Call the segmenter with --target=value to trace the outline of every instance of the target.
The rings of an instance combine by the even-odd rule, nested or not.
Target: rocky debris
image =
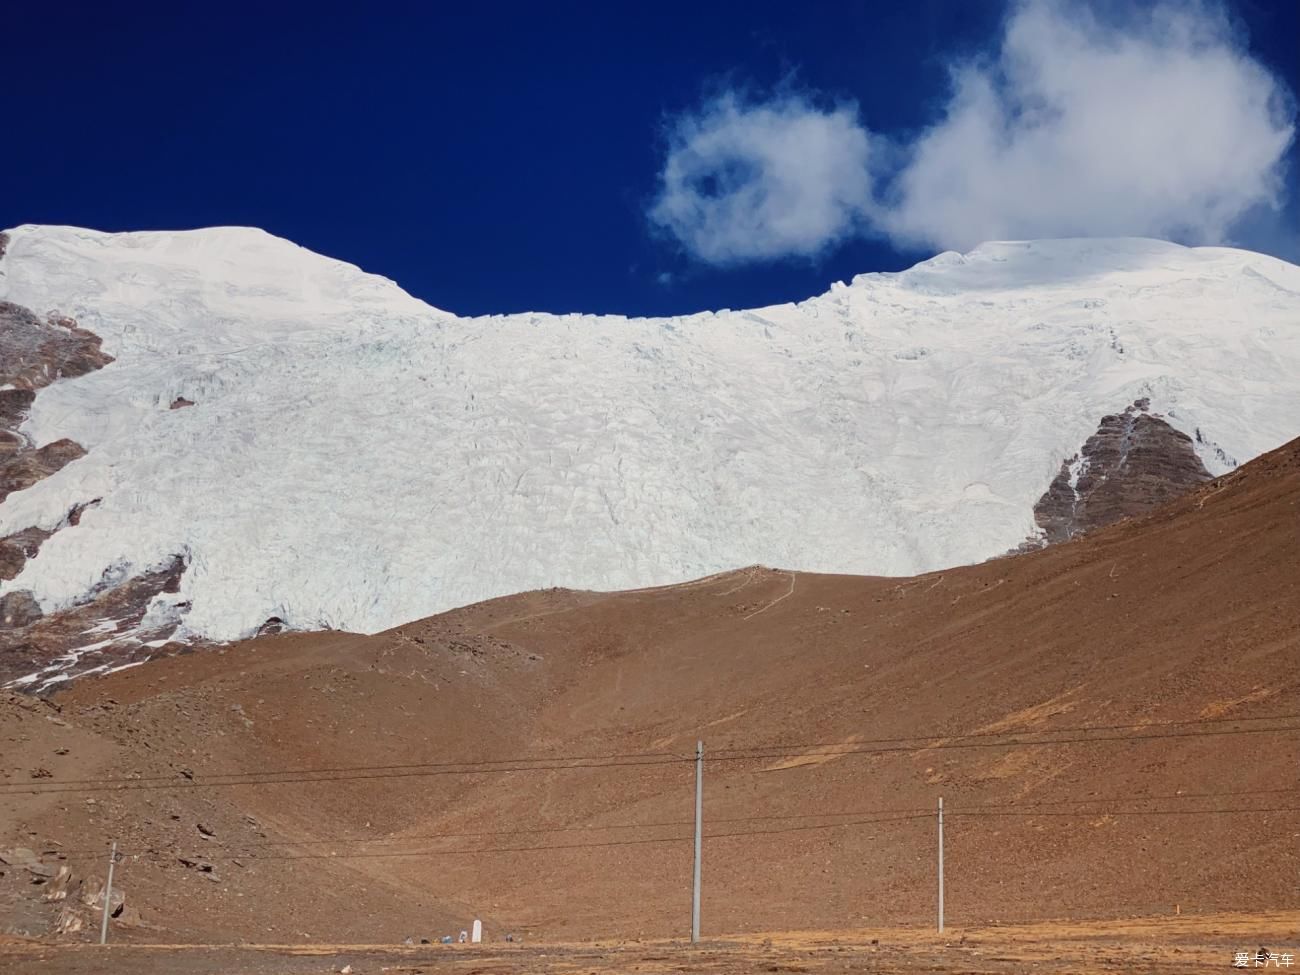
[[[13,847],[5,849],[0,849],[0,863],[26,870],[42,877],[52,877],[55,873],[54,869],[43,864],[39,855],[29,848],[23,847]]]
[[[185,856],[178,856],[177,859],[181,865],[194,870],[204,875],[209,879],[215,882],[219,882],[220,878],[215,871],[215,867],[212,863],[202,859]]]
[[[0,582],[12,579],[18,575],[26,561],[36,555],[44,541],[52,535],[53,531],[32,527],[0,538]]]
[[[78,525],[82,514],[85,510],[98,504],[101,498],[92,501],[75,505],[61,523],[52,529],[28,528],[0,538],[0,581],[5,581],[15,578],[21,571],[27,560],[36,556],[42,544],[56,532],[64,528]]]
[[[8,388],[0,390],[0,450],[8,454],[27,442],[16,430],[23,423],[29,414],[36,395],[34,390],[19,388]]]
[[[13,630],[24,629],[42,618],[42,612],[38,603],[31,592],[27,590],[17,590],[0,595],[0,630]],[[0,637],[0,647],[5,642]]]
[[[0,851],[0,863],[20,864],[31,877],[31,885],[40,887],[39,893],[33,891],[28,900],[32,904],[50,905],[50,912],[44,915],[46,932],[60,936],[74,935],[85,930],[96,930],[105,902],[104,882],[100,879],[79,877],[67,863],[45,863],[38,854],[27,848],[18,847]],[[128,906],[126,890],[115,881],[109,908],[115,926],[134,927],[148,927],[134,906]],[[33,921],[40,917],[28,911]]]
[[[169,408],[172,410],[194,406],[195,402],[185,397],[181,396],[175,398],[171,403]]]
[[[83,883],[80,895],[80,902],[96,913],[101,912],[105,909],[105,886],[98,878],[91,878]],[[120,884],[114,883],[109,904],[109,911],[110,917],[118,918],[125,909],[126,893]]]
[[[27,308],[0,300],[0,384],[12,386],[18,389],[35,391],[61,378],[74,378],[96,370],[114,361],[113,357],[102,351],[100,337],[81,327],[70,317],[53,315],[44,320]]]
[[[76,934],[84,928],[87,920],[84,914],[72,904],[66,904],[60,912],[54,927],[54,933],[60,935]]]
[[[1078,454],[1062,463],[1060,471],[1033,509],[1041,536],[1026,543],[1029,548],[1056,543],[1120,520],[1145,513],[1212,478],[1198,457],[1192,439],[1149,411],[1149,400],[1140,399],[1120,413],[1106,416]]]
[[[284,620],[277,616],[271,616],[259,626],[256,636],[276,635],[288,629],[288,625]]]
[[[56,472],[69,463],[84,456],[86,452],[77,442],[64,438],[34,449],[21,449],[15,452],[5,461],[0,464],[0,503],[12,493],[25,489]]]
[[[146,624],[145,617],[153,599],[163,593],[176,593],[187,564],[179,555],[161,566],[123,579],[106,578],[84,602],[43,615],[30,592],[19,590],[0,597],[0,682],[27,692],[42,693],[71,676],[143,660],[165,651],[166,647],[157,644],[170,638],[179,625],[186,603],[176,605],[176,615],[160,615]]]
[[[65,317],[52,316],[44,321],[23,306],[0,301],[0,385],[10,387],[0,391],[0,504],[12,493],[28,488],[85,455],[85,448],[71,439],[61,439],[38,447],[19,429],[27,417],[37,390],[60,378],[80,376],[103,367],[114,359],[102,351],[100,338]],[[12,580],[60,525],[51,530],[33,526],[0,538],[0,580]],[[28,628],[42,616],[30,593],[16,592],[0,597],[0,629],[12,630]],[[63,524],[76,524],[85,505],[75,506]]]
[[[9,241],[9,235],[0,231],[0,259],[2,259],[6,252]]]
[[[74,876],[70,868],[66,864],[59,866],[57,871],[46,887],[43,899],[47,902],[59,902],[66,901],[69,893],[74,884]]]
[[[85,455],[85,448],[71,439],[61,439],[38,447],[20,429],[28,416],[37,391],[60,378],[75,378],[96,370],[114,361],[101,347],[101,339],[66,316],[50,315],[44,320],[25,307],[0,300],[0,387],[0,437],[0,504],[12,493],[26,489]],[[0,539],[0,581],[14,578],[54,530],[33,526]],[[83,506],[76,507],[64,524],[75,524]]]

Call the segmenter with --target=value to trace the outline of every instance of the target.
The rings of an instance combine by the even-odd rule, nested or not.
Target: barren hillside
[[[812,575],[751,567],[678,586],[622,593],[542,591],[491,601],[372,636],[284,634],[175,657],[76,683],[47,702],[13,695],[1,706],[0,848],[28,847],[41,863],[0,865],[0,915],[12,932],[95,921],[78,897],[94,892],[112,839],[127,853],[116,874],[127,901],[116,936],[128,940],[402,940],[456,932],[481,915],[491,938],[670,937],[688,926],[693,745],[705,741],[704,930],[713,933],[931,923],[934,909],[935,801],[946,801],[948,914],[952,923],[1298,908],[1300,803],[1300,440],[1147,515],[1038,552],[908,579]],[[64,901],[41,899],[56,884],[70,890]]]

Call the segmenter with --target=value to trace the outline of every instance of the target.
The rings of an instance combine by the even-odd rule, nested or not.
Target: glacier
[[[16,227],[0,265],[0,300],[71,317],[101,337],[111,365],[40,390],[23,431],[37,443],[71,437],[89,453],[0,505],[0,534],[57,526],[73,506],[99,497],[76,526],[60,529],[1,591],[31,590],[46,612],[74,603],[101,581],[186,557],[180,593],[158,596],[157,614],[184,607],[182,635],[219,641],[246,637],[272,616],[293,626],[373,632],[485,598],[552,586],[608,590],[668,584],[754,563],[821,572],[908,575],[1000,555],[1035,532],[1032,505],[1105,414],[1148,396],[1152,409],[1195,439],[1205,465],[1215,475],[1300,435],[1300,268],[1262,254],[1138,239],[1000,242],[937,256],[903,272],[866,274],[801,303],[658,319],[543,313],[465,318],[428,306],[385,279],[250,228],[112,234],[67,227]]]

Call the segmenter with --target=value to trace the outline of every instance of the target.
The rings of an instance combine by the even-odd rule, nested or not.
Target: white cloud
[[[1019,5],[1008,20],[1000,51],[993,63],[958,67],[946,116],[911,146],[911,160],[899,176],[881,227],[903,242],[965,249],[987,239],[1127,235],[1167,237],[1199,243],[1228,240],[1232,225],[1254,206],[1275,204],[1281,191],[1280,162],[1293,136],[1288,102],[1274,78],[1236,44],[1222,15],[1194,5],[1162,6],[1122,25],[1103,26],[1084,8],[1037,0]]]
[[[699,112],[679,119],[669,134],[669,153],[661,175],[661,191],[650,211],[651,220],[674,235],[694,257],[718,265],[791,256],[811,256],[858,230],[872,198],[869,170],[870,138],[856,120],[856,109],[846,105],[823,111],[801,96],[788,96],[756,106],[730,93],[710,101]]]
[[[892,139],[899,166],[872,179],[871,165],[882,157],[882,137],[870,134],[847,108],[822,112],[805,100],[785,98],[769,105],[742,105],[722,98],[680,122],[664,168],[662,193],[651,214],[697,258],[712,263],[811,255],[853,233],[884,235],[900,246],[967,249],[985,240],[1072,236],[1155,236],[1195,243],[1242,242],[1260,212],[1281,204],[1285,158],[1294,134],[1293,96],[1243,48],[1219,8],[1196,2],[1166,2],[1119,22],[1099,20],[1088,8],[1052,0],[1024,0],[1012,8],[997,48],[985,59],[951,65],[952,93],[937,123],[910,139]],[[701,193],[711,177],[720,179],[721,194]]]

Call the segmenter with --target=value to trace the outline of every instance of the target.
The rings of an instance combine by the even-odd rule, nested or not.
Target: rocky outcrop
[[[12,493],[28,488],[86,454],[83,446],[67,438],[38,446],[19,429],[28,416],[38,390],[59,379],[80,377],[114,361],[102,348],[101,339],[66,316],[53,314],[43,319],[31,310],[10,302],[0,301],[0,388],[0,449],[0,504]],[[76,524],[84,505],[78,505],[62,524],[53,528],[27,527],[0,539],[0,581],[16,577],[27,560],[36,555],[42,543],[60,528]],[[8,236],[0,233],[0,258],[4,257],[8,242]]]
[[[256,632],[256,636],[263,636],[279,634],[289,629],[288,624],[281,618],[277,616],[272,616],[262,623]]]
[[[19,590],[0,595],[0,630],[21,630],[36,622],[42,615],[39,605],[29,590]]]
[[[179,614],[146,614],[157,595],[176,592],[187,562],[178,555],[162,565],[128,577],[123,573],[110,573],[76,605],[45,614],[31,592],[20,588],[0,595],[0,681],[28,691],[43,691],[77,674],[111,669],[153,655],[178,627]],[[21,430],[39,390],[58,380],[81,377],[114,361],[101,347],[101,339],[68,317],[52,313],[44,318],[21,305],[0,301],[0,391],[0,504],[11,494],[29,487],[86,454],[84,447],[67,438],[38,446]],[[75,505],[58,525],[51,527],[30,526],[0,538],[0,581],[13,580],[55,532],[78,525],[83,511],[100,499]],[[0,259],[9,239],[0,233]],[[172,408],[191,404],[180,397]]]
[[[37,448],[17,451],[8,460],[0,464],[0,502],[4,501],[11,493],[25,489],[56,472],[69,463],[85,455],[85,450],[76,442],[69,439],[61,439]]]
[[[52,535],[54,531],[32,527],[0,538],[0,581],[7,581],[16,577],[27,560],[35,556],[43,542]]]
[[[113,357],[102,351],[100,337],[78,326],[74,319],[64,316],[52,315],[44,320],[27,308],[8,302],[0,301],[0,384],[36,391],[60,378],[74,378],[99,369],[113,361]]]
[[[1149,401],[1142,398],[1119,414],[1104,416],[1096,433],[1087,440],[1078,454],[1067,460],[1033,510],[1041,535],[1027,544],[1032,547],[1059,542],[1128,517],[1143,514],[1212,478],[1197,454],[1192,439],[1149,411]]]
[[[75,505],[59,525],[50,529],[28,528],[0,538],[0,581],[6,581],[16,577],[27,560],[36,556],[42,544],[57,531],[63,528],[78,525],[82,514],[86,509],[99,503],[100,498],[87,503]]]
[[[16,846],[0,850],[0,892],[13,917],[7,918],[9,933],[16,928],[27,933],[37,931],[60,936],[75,936],[84,931],[96,931],[106,905],[116,928],[145,926],[137,911],[128,905],[126,892],[120,880],[114,883],[110,897],[102,879],[94,872],[87,874],[74,869],[67,855],[56,849],[45,849],[39,852],[25,847]]]
[[[178,592],[187,562],[177,555],[160,566],[125,578],[107,578],[82,602],[44,615],[29,592],[17,589],[0,597],[0,684],[19,690],[41,692],[79,674],[99,672],[155,656],[177,628],[186,604],[181,604],[174,615],[153,614],[146,620],[152,601],[161,594]]]
[[[78,443],[65,439],[38,447],[19,430],[28,415],[37,391],[58,379],[82,376],[113,361],[101,348],[101,338],[78,326],[71,318],[56,316],[43,320],[29,309],[0,300],[0,386],[6,387],[0,393],[0,504],[10,493],[29,487],[86,453]]]

